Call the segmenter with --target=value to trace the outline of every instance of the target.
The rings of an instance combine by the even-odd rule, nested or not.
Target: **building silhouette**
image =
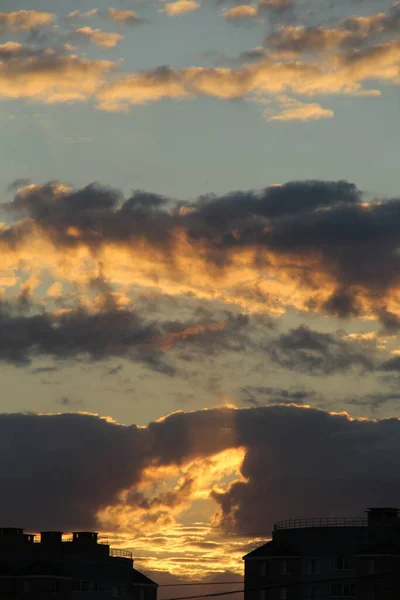
[[[293,519],[275,523],[272,540],[254,550],[243,557],[245,564],[245,600],[281,600],[317,598],[321,600],[344,598],[364,600],[400,600],[400,521],[398,508],[369,508],[366,518],[330,518]]]
[[[26,533],[21,528],[0,528],[0,600],[22,599],[27,600],[44,600],[52,598],[60,600],[74,599],[79,600],[103,600],[117,598],[124,600],[157,600],[157,584],[134,568],[132,554],[128,551],[111,549],[107,542],[98,538],[98,534],[94,532],[75,532],[67,538],[60,531],[44,531],[38,536]]]

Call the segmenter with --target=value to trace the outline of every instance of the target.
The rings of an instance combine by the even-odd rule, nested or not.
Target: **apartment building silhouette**
[[[58,531],[44,531],[38,536],[26,533],[21,528],[0,528],[0,600],[22,599],[27,600],[67,599],[86,600],[103,600],[117,598],[124,600],[157,600],[157,584],[134,568],[132,554],[128,551],[111,549],[107,542],[98,538],[98,534],[94,532],[76,532],[67,537]]]
[[[400,521],[398,508],[369,508],[366,518],[325,518],[293,519],[275,523],[271,540],[243,557],[245,564],[245,600],[304,600],[311,599],[328,600],[342,598],[365,600],[400,600]]]

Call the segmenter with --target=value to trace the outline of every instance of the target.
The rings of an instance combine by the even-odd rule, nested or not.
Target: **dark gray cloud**
[[[384,371],[388,371],[388,372],[392,371],[397,372],[395,371],[400,371],[400,356],[393,356],[395,357],[389,359],[385,361],[380,365],[380,369]]]
[[[146,466],[180,465],[194,458],[207,457],[228,448],[245,447],[246,455],[241,469],[246,481],[235,483],[224,492],[212,494],[221,509],[221,526],[240,533],[269,532],[275,520],[298,516],[349,515],[358,514],[369,505],[398,505],[400,501],[400,478],[398,472],[400,456],[400,422],[396,419],[359,421],[317,410],[284,405],[236,410],[224,408],[186,413],[175,413],[144,428],[122,426],[93,416],[80,414],[51,416],[27,414],[0,415],[0,476],[3,483],[0,507],[4,523],[33,529],[48,528],[72,529],[97,527],[96,513],[103,507],[117,502],[119,491],[130,488],[130,500],[153,508],[155,503],[164,511],[178,502],[176,495],[163,492],[160,497],[150,499],[142,497],[138,484]],[[190,476],[181,492],[190,495]]]
[[[27,186],[31,183],[31,179],[27,178],[18,178],[9,183],[7,187],[7,191],[10,192],[15,192],[18,188]]]
[[[385,393],[381,393],[377,392],[375,393],[370,393],[363,397],[358,397],[346,398],[344,403],[347,405],[359,407],[368,408],[373,413],[389,404],[397,404],[400,400],[400,393],[391,392]]]
[[[397,419],[380,421],[350,421],[344,416],[336,416],[320,411],[280,407],[254,409],[238,416],[237,428],[243,436],[242,440],[248,451],[241,471],[248,481],[234,484],[228,492],[215,495],[222,508],[222,522],[229,526],[233,523],[239,532],[270,532],[274,521],[290,517],[305,516],[323,516],[331,514],[348,515],[360,515],[366,506],[383,505],[390,500],[395,507],[400,502],[400,479],[397,472],[399,457],[398,435],[399,423]]]
[[[348,342],[335,335],[328,333],[321,333],[313,330],[306,326],[302,325],[283,334],[274,342],[270,346],[268,350],[271,360],[284,368],[312,375],[331,375],[337,372],[344,372],[355,367],[364,371],[372,371],[374,367],[374,356],[367,349],[356,342]]]
[[[151,313],[119,308],[115,305],[108,283],[100,276],[91,282],[92,287],[101,293],[102,308],[94,313],[80,307],[55,313],[45,312],[35,312],[36,308],[28,298],[13,304],[5,302],[0,303],[0,360],[17,366],[27,366],[36,358],[50,358],[60,361],[77,360],[100,361],[115,357],[123,357],[142,364],[159,373],[171,376],[176,373],[177,368],[168,357],[168,353],[175,351],[173,357],[179,361],[180,352],[186,352],[189,347],[193,359],[223,350],[237,352],[243,351],[250,343],[248,332],[249,319],[244,315],[222,311],[223,320],[218,320],[209,311],[206,318],[201,312],[202,320],[194,318],[172,320],[152,317]],[[59,367],[50,365],[31,369],[31,374],[41,374],[56,371]],[[117,374],[123,367],[119,366],[108,370],[107,375]]]
[[[242,396],[245,403],[251,406],[259,406],[268,403],[288,403],[303,404],[315,398],[317,394],[314,390],[297,389],[293,388],[289,389],[283,389],[278,387],[258,386],[247,386],[241,389]]]
[[[10,525],[36,529],[57,528],[68,530],[78,528],[96,528],[96,509],[115,501],[117,492],[138,480],[142,454],[140,450],[140,431],[134,426],[126,428],[89,416],[72,414],[55,416],[15,415],[0,415],[1,443],[0,471],[4,487],[0,502],[3,520]]]

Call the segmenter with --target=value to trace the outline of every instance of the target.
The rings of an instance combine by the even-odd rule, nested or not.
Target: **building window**
[[[144,588],[140,588],[139,593],[139,600],[144,600],[145,598],[145,592]]]
[[[31,586],[29,581],[24,581],[23,584],[23,589],[24,593],[29,593],[31,590]]]
[[[355,568],[355,564],[354,559],[353,557],[345,556],[346,557],[340,556],[336,556],[338,557],[334,557],[331,561],[331,566],[332,570],[350,570]]]
[[[260,600],[267,600],[267,591],[265,589],[261,589],[263,590],[260,590]]]
[[[288,568],[288,563],[287,559],[284,559],[280,561],[280,574],[285,575],[289,573]]]
[[[375,592],[374,590],[369,590],[368,593],[368,597],[367,595],[368,600],[375,600],[376,597]]]
[[[267,561],[263,561],[261,564],[261,566],[260,571],[262,576],[264,576],[268,575],[269,571],[269,565]]]
[[[53,585],[53,590],[55,593],[59,593],[61,590],[61,582],[59,581],[55,581]]]
[[[316,599],[317,597],[317,587],[315,586],[311,586],[309,590],[309,598],[312,599]]]
[[[112,597],[115,598],[120,598],[122,594],[122,590],[121,586],[115,585],[113,585],[112,588]]]
[[[331,597],[355,597],[355,584],[349,583],[331,583]]]
[[[308,573],[311,574],[316,574],[320,573],[320,561],[316,559],[310,559],[308,562]]]
[[[279,596],[280,600],[287,600],[287,589],[285,588],[281,588],[280,590],[280,594]]]
[[[368,573],[371,574],[375,573],[375,560],[373,559],[369,559],[368,562]]]

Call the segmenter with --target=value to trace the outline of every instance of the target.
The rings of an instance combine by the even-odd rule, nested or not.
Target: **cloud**
[[[21,54],[23,50],[23,46],[21,44],[14,42],[7,42],[3,44],[0,44],[0,59],[8,59]]]
[[[276,387],[262,386],[245,386],[241,391],[245,404],[252,406],[259,406],[268,403],[281,404],[281,403],[302,405],[308,401],[315,398],[316,392],[310,390],[290,388],[289,390]]]
[[[21,31],[27,31],[52,24],[55,19],[55,14],[48,12],[44,12],[33,10],[21,10],[14,12],[0,12],[0,32],[7,30],[12,32]]]
[[[279,52],[297,56],[303,53],[311,52],[322,53],[339,48],[345,51],[352,49],[362,48],[375,39],[384,39],[385,35],[396,34],[400,32],[400,9],[393,9],[388,13],[379,13],[369,16],[356,16],[350,17],[340,22],[338,27],[330,28],[322,25],[312,26],[286,26],[266,36],[264,45]]]
[[[267,120],[270,121],[277,121],[281,122],[286,121],[309,121],[333,118],[334,114],[333,110],[324,108],[316,103],[304,103],[294,99],[285,98],[282,103],[284,108],[277,113],[269,116],[266,110]]]
[[[136,25],[142,21],[133,10],[127,9],[122,9],[108,8],[105,14],[106,18],[120,24],[127,25]]]
[[[133,484],[139,475],[137,468],[141,461],[141,452],[139,447],[140,432],[135,426],[124,428],[106,420],[78,414],[54,416],[16,415],[0,415],[2,433],[1,448],[9,457],[0,468],[7,489],[1,501],[2,508],[8,506],[4,517],[11,526],[23,526],[37,530],[60,527],[64,530],[96,528],[96,508],[114,501],[119,490]],[[112,470],[105,479],[105,465],[114,465]],[[30,488],[30,501],[27,505],[23,499]],[[128,461],[120,461],[123,455],[131,457]],[[46,489],[50,496],[42,493]],[[116,472],[113,468],[120,463]]]
[[[233,22],[246,21],[260,17],[267,11],[268,12],[279,13],[284,12],[292,6],[292,0],[260,0],[259,4],[253,4],[247,3],[239,4],[229,9],[224,9],[222,13],[223,17]]]
[[[355,342],[344,341],[331,334],[315,332],[306,326],[301,326],[280,336],[276,342],[272,344],[269,351],[271,359],[284,368],[315,375],[329,375],[338,371],[342,372],[357,367],[364,371],[371,371],[374,367],[373,355],[369,355],[364,347]]]
[[[178,16],[196,11],[200,8],[200,4],[195,0],[177,0],[165,3],[159,12],[163,12],[170,16]]]
[[[245,19],[252,18],[258,16],[258,7],[254,5],[246,4],[240,4],[236,6],[229,9],[225,9],[222,13],[225,19],[235,21],[239,21]]]
[[[270,532],[274,521],[295,516],[358,515],[368,505],[397,505],[400,493],[398,471],[400,428],[398,420],[352,420],[345,414],[338,415],[292,406],[274,406],[239,410],[221,409],[175,413],[139,429],[134,426],[121,426],[112,421],[85,414],[47,416],[14,414],[0,416],[0,438],[4,459],[0,465],[0,473],[4,486],[0,507],[6,524],[34,529],[59,528],[63,530],[99,528],[98,514],[113,516],[115,524],[124,520],[136,506],[136,501],[143,505],[140,514],[160,509],[167,514],[171,506],[178,510],[178,490],[184,491],[185,503],[194,500],[198,493],[211,497],[220,506],[217,521],[224,530],[245,534]],[[157,475],[166,481],[173,475],[172,490],[150,496],[151,482]],[[221,490],[212,483],[228,472],[234,473],[238,467],[242,475]],[[190,464],[198,476],[195,483],[173,484],[180,472],[190,474]],[[24,500],[29,492],[29,505]]]
[[[382,363],[380,367],[382,371],[399,371],[400,369],[400,356],[396,356]]]
[[[49,103],[79,101],[84,101],[91,97],[100,86],[106,76],[115,66],[113,62],[102,60],[90,60],[74,55],[64,55],[51,51],[40,53],[33,51],[15,57],[10,55],[7,60],[0,60],[0,98],[13,99],[22,98]]]
[[[347,405],[352,406],[361,407],[369,409],[371,413],[376,413],[379,409],[383,408],[387,405],[396,403],[397,404],[400,399],[400,394],[395,392],[387,393],[378,392],[369,394],[363,397],[351,397],[346,399],[345,402]]]
[[[10,216],[20,220],[2,228],[0,235],[5,276],[22,260],[28,261],[31,269],[47,269],[60,284],[87,285],[89,263],[95,279],[100,263],[105,278],[114,287],[137,284],[175,296],[188,293],[198,298],[217,299],[254,311],[281,313],[289,306],[308,311],[316,311],[345,318],[351,316],[380,319],[386,328],[398,327],[399,259],[400,230],[397,225],[400,207],[398,199],[363,201],[363,195],[354,185],[347,182],[304,181],[269,187],[261,191],[234,192],[221,196],[204,196],[189,203],[175,202],[159,195],[138,191],[126,198],[117,190],[93,184],[76,190],[58,183],[31,185],[19,190],[12,202],[4,206]],[[32,261],[32,248],[36,248],[38,261]]]
[[[358,515],[364,510],[367,497],[370,505],[384,505],[390,497],[395,506],[399,495],[399,479],[395,472],[397,445],[395,440],[398,420],[368,421],[352,421],[345,415],[330,415],[321,411],[288,407],[272,407],[268,409],[257,409],[240,415],[239,427],[246,439],[247,452],[241,471],[247,481],[234,483],[228,492],[214,495],[220,503],[222,524],[244,533],[271,531],[273,521],[298,516],[308,516],[319,517],[331,514]],[[260,418],[260,424],[254,426],[254,418],[257,413]],[[375,478],[370,470],[371,459],[374,463]],[[351,490],[346,497],[344,489]],[[261,443],[261,437],[268,441]],[[276,430],[269,429],[274,424]]]
[[[399,322],[398,300],[400,296],[399,263],[400,232],[398,215],[400,208],[399,199],[376,199],[365,202],[363,193],[349,182],[303,181],[268,187],[260,191],[235,191],[222,196],[210,195],[187,202],[176,202],[156,194],[138,191],[126,198],[117,190],[94,184],[75,190],[56,182],[40,185],[30,185],[19,190],[12,202],[2,206],[12,220],[0,230],[4,278],[18,273],[17,265],[22,261],[38,273],[46,268],[61,285],[85,286],[88,282],[89,264],[93,280],[97,277],[100,264],[105,279],[122,298],[132,283],[176,297],[185,294],[238,306],[246,311],[281,314],[289,307],[341,317],[373,318],[380,321],[387,330],[397,331]],[[32,247],[38,259],[32,259]]]
[[[117,33],[107,32],[102,31],[99,29],[93,29],[87,26],[85,27],[77,28],[68,35],[69,39],[74,42],[85,41],[89,41],[94,44],[100,47],[109,49],[116,47],[123,37],[123,36]]]
[[[260,7],[268,9],[277,10],[284,10],[292,6],[293,2],[293,0],[261,0],[260,5]]]
[[[378,96],[381,92],[376,89],[364,89],[363,84],[372,80],[396,84],[400,82],[400,67],[397,60],[400,42],[393,40],[336,56],[335,60],[329,59],[317,62],[292,60],[279,60],[271,54],[255,64],[246,64],[237,68],[207,67],[192,67],[177,69],[166,67],[123,75],[106,84],[97,94],[100,109],[112,111],[127,110],[130,106],[158,101],[167,98],[182,99],[201,96],[207,96],[228,100],[251,97],[262,101],[266,98],[288,93],[312,96],[319,94],[342,94]]]
[[[400,82],[400,68],[398,62],[399,41],[388,37],[395,27],[396,19],[392,14],[390,27],[385,21],[386,38],[368,38],[368,44],[341,46],[332,41],[344,30],[346,36],[359,35],[358,31],[373,29],[372,25],[353,21],[336,30],[315,29],[311,30],[286,27],[265,39],[266,46],[270,51],[259,51],[254,64],[254,50],[250,63],[235,67],[208,67],[194,66],[180,69],[164,66],[151,70],[114,74],[119,64],[103,61],[91,61],[73,54],[65,55],[66,46],[61,53],[53,49],[28,48],[9,44],[3,44],[0,61],[0,98],[31,98],[41,102],[96,101],[99,108],[110,111],[127,110],[134,105],[159,101],[165,98],[184,99],[206,96],[227,100],[238,99],[252,99],[263,104],[271,97],[290,94],[310,97],[323,94],[380,95],[380,90],[363,87],[372,81],[396,84]],[[332,117],[330,108],[322,108],[317,102],[285,108],[274,120],[307,120]],[[122,35],[88,27],[79,27],[73,34],[81,41],[86,39],[104,48],[115,47]],[[110,10],[98,15],[123,23],[137,22],[137,17],[129,11]],[[165,4],[163,9],[170,14],[177,14],[197,7],[196,3],[179,1]],[[235,18],[254,12],[254,6],[241,4],[224,12],[226,18]],[[299,59],[298,52],[311,47],[323,49],[320,55]],[[86,15],[75,11],[69,15],[72,20]],[[324,53],[329,44],[334,53]],[[246,53],[242,53],[241,59],[246,59]]]
[[[28,178],[18,178],[8,184],[7,189],[8,192],[14,192],[21,188],[28,186],[31,182],[32,181]]]
[[[233,315],[225,311],[225,320],[218,322],[212,314],[205,320],[190,318],[176,320],[152,318],[127,305],[124,300],[122,306],[118,306],[119,296],[100,275],[99,277],[88,282],[89,290],[95,293],[94,297],[86,299],[87,307],[78,301],[74,305],[50,312],[37,307],[31,302],[33,284],[28,281],[22,288],[17,301],[13,303],[0,302],[0,360],[17,366],[28,366],[35,358],[43,357],[66,361],[71,360],[101,361],[113,357],[124,357],[165,375],[175,375],[176,367],[166,360],[167,353],[190,347],[193,356],[211,355],[223,349],[235,352],[243,350],[249,343],[247,334],[248,318],[242,315]],[[52,371],[51,366],[32,370],[38,373]]]
[[[99,13],[99,9],[95,8],[97,9],[93,9],[86,12],[81,12],[77,10],[70,12],[67,17],[68,20],[83,19],[95,16]]]

